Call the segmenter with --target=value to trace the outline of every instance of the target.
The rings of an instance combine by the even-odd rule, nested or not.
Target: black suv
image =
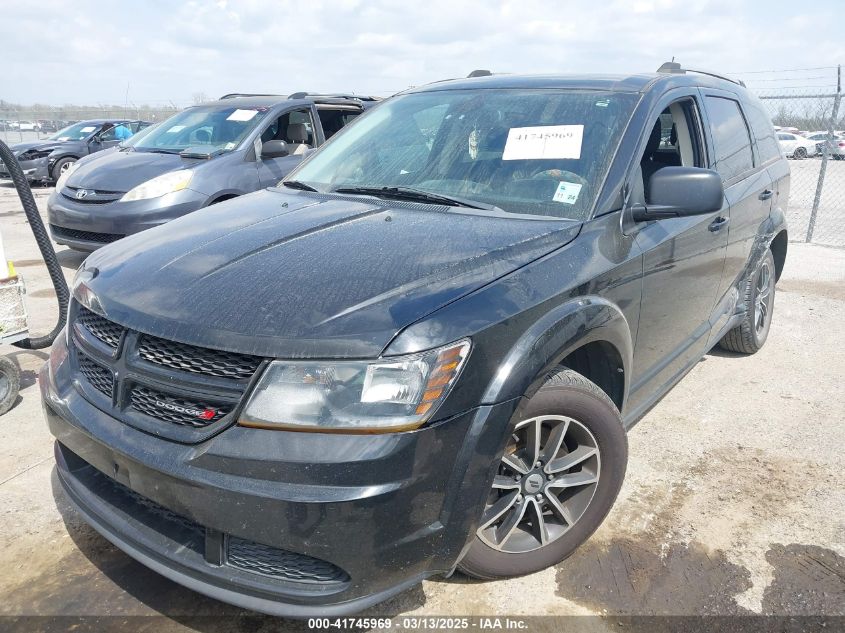
[[[299,166],[279,187],[240,197],[106,247],[89,257],[75,276],[67,336],[57,342],[39,380],[62,487],[87,520],[117,546],[162,574],[205,594],[259,611],[296,616],[352,613],[428,578],[457,568],[484,580],[528,573],[560,562],[591,534],[609,512],[624,478],[627,459],[626,433],[713,345],[752,354],[765,343],[788,241],[784,219],[790,173],[763,107],[739,83],[670,66],[656,74],[614,77],[492,76],[438,83],[397,95],[361,117]]]

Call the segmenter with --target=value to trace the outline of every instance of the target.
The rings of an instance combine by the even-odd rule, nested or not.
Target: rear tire
[[[10,359],[4,356],[0,356],[0,415],[5,414],[13,405],[18,397],[20,386],[20,371],[17,365]]]
[[[756,353],[766,342],[772,320],[775,294],[776,272],[772,251],[768,249],[761,263],[745,282],[744,297],[746,312],[743,321],[724,336],[719,343],[722,348],[729,351],[746,354]]]
[[[467,575],[486,580],[522,575],[539,571],[562,561],[593,534],[611,509],[623,482],[627,463],[627,437],[617,408],[605,393],[585,377],[568,368],[551,375],[521,411],[496,474],[482,517],[470,548],[457,567]]]
[[[54,182],[56,182],[64,171],[66,171],[77,159],[73,157],[64,157],[56,162],[53,166],[50,174]]]
[[[793,155],[794,159],[803,159],[807,158],[808,154],[806,148],[803,147],[799,147],[794,150]]]

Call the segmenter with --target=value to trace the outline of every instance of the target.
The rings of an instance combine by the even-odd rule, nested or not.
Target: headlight
[[[464,340],[444,347],[415,355],[366,361],[274,361],[267,368],[241,415],[240,425],[260,428],[326,432],[375,433],[404,431],[417,428],[430,418],[455,384],[470,350],[470,341]]]
[[[86,284],[99,274],[97,268],[86,268],[84,261],[76,271],[70,287],[70,297],[68,303],[65,328],[65,336],[66,343],[70,343],[70,335],[71,303],[75,299],[84,305],[88,305],[93,302],[91,301],[92,293]]]
[[[56,182],[55,189],[57,191],[61,190],[67,181],[70,175],[79,167],[78,163],[74,162],[61,174]]]
[[[179,171],[170,172],[151,179],[133,188],[122,197],[121,201],[125,202],[155,198],[185,189],[190,182],[193,174],[192,170],[177,170]]]

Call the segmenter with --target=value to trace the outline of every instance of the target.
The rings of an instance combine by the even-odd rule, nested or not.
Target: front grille
[[[138,411],[156,419],[187,427],[203,428],[221,419],[231,411],[231,406],[227,405],[222,406],[185,397],[168,394],[144,386],[135,386],[130,393],[130,400],[132,407]]]
[[[348,582],[349,577],[343,570],[329,562],[305,555],[286,551],[239,538],[230,536],[228,540],[227,553],[227,562],[229,566],[270,577],[294,582],[327,584]]]
[[[80,372],[93,387],[108,397],[112,399],[114,386],[114,380],[112,372],[98,363],[92,360],[84,354],[79,353],[79,368]]]
[[[83,190],[82,188],[68,187],[64,188],[61,192],[62,196],[77,203],[86,204],[105,204],[119,200],[124,194],[124,192],[84,189],[85,193],[84,197],[80,198],[77,197],[77,192]]]
[[[217,350],[165,340],[124,327],[73,302],[70,312],[76,315],[72,325],[74,356],[81,379],[113,399],[112,416],[141,430],[177,441],[189,443],[203,440],[234,413],[253,376],[264,361],[260,357]]]
[[[50,229],[54,238],[60,238],[100,243],[111,243],[126,236],[121,234],[102,233],[72,229],[51,224]]]
[[[83,307],[80,307],[77,319],[92,335],[110,347],[116,349],[118,345],[125,328],[102,317],[90,311]]]
[[[250,378],[254,374],[262,360],[260,357],[198,347],[170,341],[142,334],[139,344],[138,352],[143,359],[151,363],[203,375],[241,380]]]

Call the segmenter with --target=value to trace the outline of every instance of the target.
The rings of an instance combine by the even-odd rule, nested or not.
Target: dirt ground
[[[655,614],[691,615],[720,614],[845,615],[845,344],[845,250],[804,244],[790,244],[785,273],[778,285],[774,321],[766,348],[752,358],[714,351],[631,431],[628,476],[615,507],[595,536],[562,565],[530,576],[499,582],[473,582],[461,576],[431,580],[370,611],[369,615],[431,614],[492,615],[593,614],[626,615]],[[0,615],[162,615],[149,630],[184,630],[186,617],[236,615],[244,612],[180,587],[133,561],[92,531],[65,502],[54,475],[51,438],[43,422],[35,376],[48,354],[3,348],[23,368],[23,390],[19,401],[0,423]],[[0,184],[0,228],[7,252],[27,281],[32,330],[42,333],[52,326],[56,302],[13,188]],[[63,247],[58,255],[69,277],[83,258]],[[249,630],[271,630],[279,621],[257,619]],[[35,190],[42,211],[50,189]]]

